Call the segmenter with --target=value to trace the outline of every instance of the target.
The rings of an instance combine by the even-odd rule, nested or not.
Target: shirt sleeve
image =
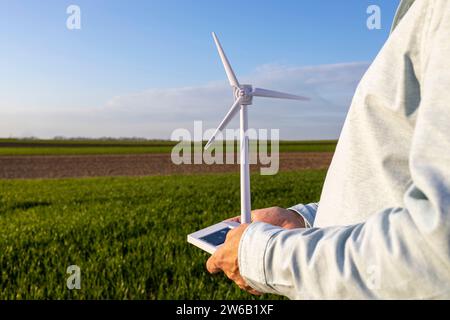
[[[239,246],[239,265],[241,274],[251,286],[260,291],[281,294],[293,299],[415,299],[450,298],[450,97],[450,1],[434,0],[440,7],[434,11],[442,16],[429,28],[434,32],[423,47],[428,51],[423,57],[421,79],[421,101],[418,111],[409,158],[411,182],[404,195],[403,206],[384,209],[375,213],[365,222],[349,226],[288,230],[262,223],[252,223],[244,233]]]
[[[303,205],[305,204],[299,204],[289,208],[287,209],[297,213],[303,218],[305,222],[305,226],[310,229],[314,224],[314,222],[318,207],[319,203],[310,203],[310,204]]]

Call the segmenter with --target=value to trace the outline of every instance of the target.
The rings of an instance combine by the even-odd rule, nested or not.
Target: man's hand
[[[247,291],[252,294],[258,295],[262,294],[255,290],[248,285],[240,274],[238,260],[238,252],[240,240],[245,230],[248,226],[248,224],[243,224],[238,227],[233,229],[228,232],[225,243],[208,259],[206,266],[208,271],[213,274],[223,271],[229,279],[233,281],[242,289]]]
[[[242,289],[259,296],[261,293],[255,290],[248,285],[240,274],[238,260],[238,253],[240,240],[248,224],[243,224],[238,227],[228,232],[225,242],[208,260],[206,265],[209,272],[214,274],[223,271],[229,279],[233,281]],[[262,209],[252,211],[252,222],[262,222],[288,229],[303,228],[305,227],[305,223],[303,219],[298,213],[278,207],[274,207],[270,208]],[[240,217],[236,217],[228,220],[229,221],[240,222]]]
[[[270,208],[260,209],[252,211],[251,216],[252,222],[262,222],[270,224],[281,227],[286,229],[305,228],[305,222],[303,218],[297,213],[283,208],[277,207],[272,207]],[[240,217],[237,217],[227,220],[230,221],[240,222]]]

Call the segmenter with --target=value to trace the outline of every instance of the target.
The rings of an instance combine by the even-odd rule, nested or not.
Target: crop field
[[[170,159],[170,152],[176,143],[164,141],[0,139],[0,299],[279,299],[270,295],[255,297],[243,292],[222,275],[214,276],[207,273],[205,266],[208,255],[185,241],[187,234],[239,214],[240,205],[238,165],[174,165]],[[252,166],[252,204],[254,208],[277,206],[289,206],[318,200],[326,171],[337,141],[317,141],[305,142],[289,141],[280,143],[280,172],[273,176],[260,176],[257,172],[258,166]],[[81,267],[81,290],[67,290],[67,268],[70,264]]]
[[[242,299],[265,299],[278,297],[267,295],[256,298],[240,290],[223,276],[210,276],[205,269],[207,254],[186,243],[186,234],[239,213],[239,174],[229,173],[202,175],[176,175],[143,177],[25,180],[0,180],[0,299]],[[254,207],[286,206],[318,200],[325,174],[325,170],[304,170],[295,172],[283,172],[273,176],[252,175],[252,198]],[[69,265],[78,265],[81,269],[81,290],[68,290],[66,286],[66,270]]]

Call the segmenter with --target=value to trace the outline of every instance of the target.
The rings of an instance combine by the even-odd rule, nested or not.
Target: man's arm
[[[239,270],[245,281],[258,291],[278,293],[293,298],[450,298],[450,88],[450,3],[443,1],[434,1],[441,17],[431,25],[430,29],[436,32],[425,44],[428,53],[423,56],[421,81],[421,103],[418,112],[409,162],[412,181],[404,197],[404,207],[387,208],[373,215],[364,223],[349,226],[318,229],[285,230],[263,223],[250,224],[241,237],[239,251]]]

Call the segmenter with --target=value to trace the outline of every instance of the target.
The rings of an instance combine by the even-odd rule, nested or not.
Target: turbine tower
[[[254,88],[250,85],[245,84],[243,85],[239,84],[235,74],[215,33],[213,31],[212,35],[220,57],[224,66],[228,79],[233,91],[234,98],[234,102],[225,117],[219,125],[214,133],[206,145],[204,150],[208,149],[215,140],[218,133],[223,130],[236,114],[240,110],[240,183],[241,205],[241,223],[251,223],[251,207],[250,184],[249,161],[249,142],[247,134],[248,126],[248,116],[247,109],[249,105],[252,105],[253,97],[277,98],[282,99],[301,100],[305,101],[310,99],[309,98],[266,89]]]

